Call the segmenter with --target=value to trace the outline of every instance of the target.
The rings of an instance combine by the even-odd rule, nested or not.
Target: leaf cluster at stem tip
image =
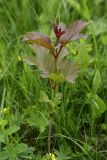
[[[79,20],[76,20],[71,26],[67,27],[66,26],[66,25],[62,23],[58,24],[54,23],[52,24],[53,30],[55,34],[56,38],[56,44],[55,46],[53,45],[51,40],[49,37],[38,32],[30,32],[26,33],[23,37],[23,41],[28,43],[36,52],[36,56],[34,57],[27,57],[24,59],[28,64],[32,65],[36,65],[41,70],[41,74],[42,78],[52,78],[53,73],[57,78],[53,77],[53,80],[57,79],[62,82],[62,80],[59,80],[61,76],[58,78],[58,75],[63,75],[63,81],[65,80],[71,83],[73,83],[78,75],[79,71],[79,66],[75,62],[71,62],[69,61],[65,58],[68,53],[66,48],[65,46],[72,41],[81,39],[82,38],[86,38],[87,36],[83,34],[79,33],[89,24],[87,22]]]

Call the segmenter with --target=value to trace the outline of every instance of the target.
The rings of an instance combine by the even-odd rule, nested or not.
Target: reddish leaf
[[[29,32],[25,34],[23,40],[23,41],[27,42],[31,44],[37,44],[41,46],[49,49],[52,50],[53,48],[50,38],[46,36],[41,34],[42,33],[34,32]]]
[[[66,25],[62,23],[61,23],[58,25],[54,23],[53,25],[53,29],[55,34],[58,40],[60,37],[61,36],[65,33],[66,29]]]
[[[63,47],[57,59],[57,67],[62,61],[68,54],[67,48]]]
[[[53,29],[55,33],[57,40],[57,45],[54,47],[53,47],[50,39],[46,36],[36,32],[30,32],[24,35],[23,41],[25,41],[31,44],[31,45],[36,51],[36,56],[34,57],[27,57],[25,60],[28,64],[33,65],[37,65],[38,67],[41,71],[41,76],[44,78],[51,78],[56,81],[61,81],[65,80],[71,83],[73,83],[78,75],[79,73],[79,67],[75,62],[71,62],[66,59],[65,58],[68,53],[66,48],[63,46],[65,45],[69,42],[75,40],[82,39],[80,38],[85,38],[87,37],[83,34],[80,34],[80,31],[85,28],[88,24],[88,23],[79,20],[75,22],[74,21],[73,25],[68,28],[66,28],[65,24],[62,24],[62,23],[58,25],[57,24],[53,24]],[[52,52],[48,51],[51,50]]]
[[[64,45],[73,40],[81,39],[82,38],[86,38],[86,36],[81,34],[80,33],[81,30],[85,28],[88,24],[88,23],[83,21],[77,20],[79,21],[75,21],[71,27],[67,28],[65,33],[60,37],[58,43]]]
[[[72,38],[72,40],[76,40],[83,39],[87,38],[87,35],[81,34],[75,34]]]
[[[74,83],[76,78],[77,78],[77,77],[79,73],[79,65],[77,63],[69,61],[65,59],[63,59],[58,68],[58,72],[63,74],[66,80],[67,81],[71,83]]]
[[[72,26],[68,28],[68,32],[71,34],[69,36],[72,38],[74,35],[78,33],[88,25],[88,23],[80,20],[78,20],[74,22]]]
[[[48,78],[50,74],[55,72],[55,60],[53,54],[49,53],[49,50],[40,46],[36,45],[33,45],[33,46],[37,51],[36,56],[29,56],[25,58],[24,59],[25,62],[30,65],[34,65],[39,66],[37,67],[41,70],[41,74],[42,78]]]
[[[27,64],[32,65],[37,65],[36,62],[36,58],[33,56],[29,56],[23,59]]]
[[[33,46],[37,51],[36,56],[30,56],[25,58],[24,60],[27,64],[31,65],[35,65],[38,66],[38,67],[41,71],[41,77],[44,78],[48,78],[54,73],[56,73],[56,69],[57,69],[57,71],[59,75],[62,74],[64,76],[65,80],[71,83],[73,83],[78,75],[79,71],[79,67],[76,63],[66,60],[65,57],[68,53],[66,48],[62,48],[61,52],[58,57],[57,61],[57,65],[56,65],[54,57],[50,52],[49,54],[49,50],[45,48],[41,47],[37,45],[33,45]],[[55,69],[56,66],[57,68]]]

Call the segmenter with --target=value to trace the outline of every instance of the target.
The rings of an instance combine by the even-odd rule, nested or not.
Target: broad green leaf
[[[49,105],[50,104],[52,108],[52,112],[56,110],[54,109],[58,109],[56,107],[61,103],[62,95],[62,93],[58,92],[60,93],[57,93],[54,99],[49,101]]]
[[[49,98],[45,91],[40,91],[40,96],[39,101],[42,102],[49,102]]]
[[[106,130],[107,130],[107,123],[102,123],[101,128],[101,129]]]
[[[14,150],[14,151],[16,155],[27,151],[28,149],[28,145],[23,143],[19,143],[15,145]]]
[[[57,160],[67,160],[71,159],[71,155],[70,157],[71,153],[71,150],[69,146],[69,145],[66,144],[64,147],[64,145],[60,146],[60,150],[58,151],[59,150],[55,150],[55,153],[57,157]]]
[[[105,35],[101,35],[100,38],[101,43],[106,46],[107,44],[107,34],[103,34]]]
[[[7,129],[6,130],[6,134],[9,135],[10,135],[18,131],[20,128],[19,126],[12,126]]]
[[[53,48],[50,38],[40,33],[36,32],[29,32],[25,34],[23,40],[23,41],[27,42],[31,44],[37,44],[41,46],[49,49],[52,50]]]
[[[5,143],[5,133],[0,131],[0,142]]]
[[[62,97],[62,93],[60,92],[56,94],[54,101],[56,105],[59,105],[61,102]]]
[[[44,113],[37,111],[38,112],[33,112],[29,113],[29,115],[27,116],[29,116],[26,120],[29,126],[32,126],[38,128],[41,133],[44,132],[45,128],[47,127],[48,123],[47,117],[45,117]]]
[[[36,155],[35,158],[35,160],[45,160],[43,159],[42,159],[41,155]]]
[[[107,110],[107,106],[106,105],[102,99],[96,95],[95,95],[93,100],[92,101],[91,110],[92,108],[92,118],[95,119],[101,116],[101,114],[105,112]]]
[[[52,100],[50,100],[49,103],[53,110],[54,110],[56,105],[54,101]],[[53,112],[53,111],[52,110],[52,112]]]
[[[65,81],[64,75],[62,73],[60,74],[52,73],[49,78],[54,81],[60,83]]]
[[[47,154],[43,156],[44,157],[39,160],[52,160],[52,159],[51,159],[49,154]],[[54,158],[53,160],[56,160]]]
[[[87,50],[86,45],[87,44],[84,44],[80,45],[80,46],[78,50],[78,54],[76,58],[79,63],[80,64],[82,68],[87,68],[87,66],[88,66],[90,61],[90,57]]]
[[[98,36],[99,35],[107,33],[107,27],[106,18],[104,17],[101,18],[95,21],[92,21],[91,25],[92,24],[91,26],[90,24],[90,28],[89,26],[90,30],[91,34],[93,30],[94,35]]]
[[[62,99],[62,93],[60,92],[58,92],[55,97],[55,100],[59,99],[58,100]]]
[[[6,152],[8,151],[0,151],[0,160],[7,160],[9,157],[8,153]]]
[[[4,130],[4,128],[7,124],[7,120],[1,119],[0,120],[0,129]]]
[[[99,70],[96,70],[95,76],[94,76],[92,88],[94,94],[95,93],[96,94],[101,84],[101,76]]]

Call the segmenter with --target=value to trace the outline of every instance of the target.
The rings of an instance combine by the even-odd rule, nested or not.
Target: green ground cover
[[[101,0],[47,0],[0,0],[0,160],[51,160],[107,160],[107,0]],[[51,92],[50,84],[48,79],[43,80],[40,76],[40,72],[36,66],[30,66],[23,62],[23,57],[34,53],[29,47],[29,46],[22,42],[22,35],[30,31],[36,31],[48,35],[54,40],[54,34],[51,30],[51,21],[55,19],[58,23],[63,22],[69,25],[74,21],[79,19],[90,23],[84,32],[89,37],[85,40],[81,40],[67,44],[67,49],[69,53],[69,59],[75,59],[80,65],[80,73],[74,85],[67,82],[59,84],[59,92],[61,92],[63,96],[53,117],[51,147],[51,151],[55,156],[49,156],[48,151],[48,120],[49,116],[48,111],[48,104],[44,102],[40,102],[41,91],[44,91],[50,98]]]

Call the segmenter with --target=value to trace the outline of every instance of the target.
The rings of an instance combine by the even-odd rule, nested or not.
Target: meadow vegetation
[[[50,0],[0,0],[0,160],[73,160],[107,160],[107,0],[59,0],[54,1]],[[36,66],[30,66],[23,61],[25,57],[35,54],[29,46],[22,42],[23,36],[27,32],[35,31],[47,35],[55,42],[55,36],[52,30],[52,22],[54,20],[58,23],[63,22],[68,26],[77,20],[89,22],[89,24],[83,32],[87,35],[87,39],[81,39],[77,41],[73,41],[66,46],[68,52],[67,59],[72,61],[74,60],[80,67],[79,75],[73,84],[66,81],[62,83],[58,83],[58,87],[54,94],[52,91],[49,78],[43,79],[40,75],[40,69]],[[49,117],[50,112],[53,111],[51,107],[49,109],[49,103],[54,106],[57,104],[57,108],[53,114],[50,155],[48,153],[48,139]],[[58,80],[59,77],[53,77]]]

